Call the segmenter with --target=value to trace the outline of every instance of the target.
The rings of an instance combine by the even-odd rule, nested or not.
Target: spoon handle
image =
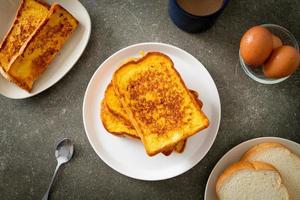
[[[58,170],[62,164],[63,163],[58,162],[58,163],[55,170],[50,183],[48,188],[42,199],[43,200],[48,200],[49,193],[51,189],[51,187],[58,171]]]

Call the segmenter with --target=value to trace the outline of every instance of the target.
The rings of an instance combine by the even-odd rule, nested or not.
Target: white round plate
[[[251,148],[256,145],[265,142],[277,142],[285,146],[295,153],[299,155],[300,155],[300,144],[297,143],[287,139],[275,137],[259,137],[261,138],[257,138],[246,141],[236,146],[226,153],[218,162],[212,171],[208,179],[208,180],[205,191],[205,200],[216,200],[217,198],[216,194],[215,189],[216,182],[218,177],[227,167],[235,162],[239,161],[243,154]]]
[[[67,10],[79,21],[79,25],[77,29],[71,36],[64,46],[52,62],[47,69],[35,83],[33,89],[30,93],[18,87],[14,84],[8,81],[0,75],[0,94],[9,98],[16,99],[22,99],[30,97],[35,95],[47,89],[53,85],[57,82],[72,68],[79,58],[83,52],[87,44],[90,37],[91,29],[91,22],[90,17],[88,13],[81,3],[77,0],[44,0],[51,5],[52,3],[56,2],[63,6]],[[1,41],[12,23],[18,8],[19,0],[7,0],[1,1],[0,8],[0,41]]]
[[[208,72],[202,64],[190,54],[176,47],[167,44],[157,43],[142,43],[127,47],[117,52],[104,61],[94,74],[90,81],[85,94],[83,105],[83,120],[86,133],[90,143],[95,151],[104,162],[112,168],[120,173],[133,178],[144,180],[160,180],[170,178],[182,174],[197,164],[205,155],[213,144],[218,131],[220,120],[221,112],[219,95],[217,89],[213,80]],[[103,126],[99,115],[100,111],[100,103],[103,98],[106,87],[110,82],[113,74],[117,68],[121,63],[129,58],[138,57],[140,51],[148,52],[153,51],[158,51],[167,55],[173,60],[175,67],[181,75],[187,86],[200,94],[200,98],[203,102],[203,109],[210,120],[210,127],[189,138],[183,154],[173,153],[169,156],[165,156],[161,154],[151,157],[147,155],[141,142],[137,140],[133,139],[115,136],[107,132]]]

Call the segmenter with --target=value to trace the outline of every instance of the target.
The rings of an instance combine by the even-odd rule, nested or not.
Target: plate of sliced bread
[[[296,200],[300,199],[300,145],[297,143],[286,139],[274,137],[261,137],[244,142],[233,148],[221,158],[212,171],[207,182],[205,194],[205,200],[213,200],[217,199],[222,200],[261,200]]]
[[[183,173],[197,164],[205,155],[212,145],[218,131],[221,114],[220,100],[217,89],[212,78],[202,64],[194,57],[182,49],[164,43],[142,43],[127,47],[115,53],[102,63],[91,79],[86,91],[83,104],[83,118],[85,129],[88,139],[95,151],[104,162],[112,168],[120,173],[133,178],[144,180],[160,180],[170,178]]]
[[[90,18],[86,10],[78,0],[10,0],[1,2],[0,9],[0,18],[6,20],[1,20],[0,26],[0,94],[13,99],[19,99],[31,97],[45,90],[50,87],[62,78],[73,66],[79,58],[84,50],[90,37],[91,25]]]

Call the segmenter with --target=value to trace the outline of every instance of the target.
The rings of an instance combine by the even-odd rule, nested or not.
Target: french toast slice
[[[59,51],[70,36],[78,26],[78,21],[66,10],[58,4],[53,4],[50,9],[47,16],[41,23],[30,38],[23,46],[18,54],[11,60],[10,65],[5,74],[4,74],[7,78],[15,83],[22,88],[30,92],[32,89],[34,81],[41,75]]]
[[[122,106],[116,94],[115,95],[114,89],[112,83],[110,83],[107,87],[105,91],[105,96],[103,101],[101,105],[101,117],[103,124],[107,131],[113,134],[118,135],[127,135],[135,138],[139,138],[138,134],[137,133],[131,124],[129,119]],[[182,153],[185,147],[186,140],[182,140],[177,143],[174,148],[171,148],[167,151],[162,152],[166,155],[169,155],[175,148],[175,152]],[[198,94],[196,91],[190,90],[191,93],[198,102],[199,100],[199,104],[202,108],[202,103],[200,99],[198,99]]]
[[[131,121],[130,120],[123,107],[119,99],[114,90],[112,83],[110,83],[107,87],[105,91],[105,96],[104,98],[108,108],[111,112],[127,120],[127,121]],[[200,105],[200,109],[202,108],[203,104],[201,100],[197,97],[199,96],[197,92],[193,90],[189,90],[190,92],[198,102],[198,105]]]
[[[31,36],[38,27],[41,22],[47,17],[49,10],[50,6],[42,1],[36,0],[21,0],[16,16],[13,23],[11,27],[2,41],[0,45],[0,65],[4,71],[8,70],[10,65],[9,64],[13,58],[17,55],[23,45]]]
[[[123,107],[120,101],[119,102],[119,98],[116,94],[113,86],[111,82],[107,87],[105,91],[104,98],[108,108],[111,112],[118,116],[123,117],[121,118],[128,120],[126,121],[130,121],[130,120],[123,108]]]
[[[123,134],[128,135],[132,137],[139,138],[138,134],[132,126],[129,119],[120,102],[114,90],[112,83],[110,83],[107,87],[105,91],[104,103],[105,103],[106,108],[103,109],[103,114],[111,117],[109,118],[113,118],[112,120],[108,120],[106,116],[106,121],[103,123],[107,130],[107,131],[118,135]],[[182,153],[185,147],[186,140],[182,140],[176,144],[174,148],[176,152],[181,153]],[[197,98],[199,97],[197,92],[193,90],[189,90],[194,97],[198,102],[199,105],[201,110],[203,104],[201,100]],[[165,156],[166,155],[170,154],[173,150],[171,147],[169,153],[166,152],[168,151],[164,151]],[[105,116],[104,117],[101,118],[105,118]]]
[[[131,123],[126,120],[123,118],[116,115],[109,110],[105,99],[101,103],[101,110],[100,114],[102,122],[105,128],[109,133],[119,136],[127,135],[131,137],[139,139],[139,137],[136,132],[134,128],[132,127]]]
[[[123,65],[114,73],[113,80],[114,89],[119,99],[131,122],[141,139],[148,155],[152,156],[173,146],[178,142],[185,139],[201,130],[208,128],[209,121],[205,114],[201,111],[199,103],[194,98],[185,85],[179,74],[174,67],[172,60],[165,54],[158,52],[149,52],[142,58],[128,62]]]
[[[102,122],[106,130],[110,133],[119,136],[129,136],[136,139],[140,139],[135,130],[129,122],[119,117],[113,113],[109,110],[105,101],[102,101],[101,106],[101,116]],[[176,146],[173,148],[170,148],[162,152],[163,154],[167,156],[171,154],[174,148],[175,150],[180,153],[184,151],[185,141],[179,141]]]

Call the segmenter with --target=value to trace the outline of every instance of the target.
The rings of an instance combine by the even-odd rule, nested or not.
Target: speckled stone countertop
[[[32,98],[21,100],[13,100],[0,96],[0,199],[41,199],[48,185],[56,164],[54,153],[54,144],[60,139],[66,137],[71,138],[76,144],[76,153],[74,157],[60,172],[57,180],[53,188],[52,199],[149,199],[153,200],[164,199],[203,199],[206,182],[212,169],[217,162],[229,149],[242,142],[249,139],[262,136],[274,136],[283,137],[300,143],[300,70],[284,82],[274,85],[265,85],[259,84],[248,78],[239,66],[238,57],[238,48],[241,35],[249,27],[263,23],[272,23],[284,26],[291,31],[300,43],[300,0],[269,0],[263,1],[231,0],[228,6],[213,27],[204,33],[194,34],[189,34],[180,30],[170,21],[167,10],[167,0],[129,0],[125,1],[113,0],[80,0],[87,9],[92,19],[92,31],[90,41],[85,51],[73,69],[58,83],[44,92]],[[89,143],[84,130],[82,119],[82,106],[85,89],[91,77],[100,64],[109,56],[118,50],[129,45],[148,41],[163,42],[177,46],[189,52],[202,62],[216,82],[220,95],[222,107],[222,118],[219,132],[212,148],[200,163],[184,174],[168,180],[155,182],[148,182],[135,180],[122,175],[109,168],[95,153]]]

